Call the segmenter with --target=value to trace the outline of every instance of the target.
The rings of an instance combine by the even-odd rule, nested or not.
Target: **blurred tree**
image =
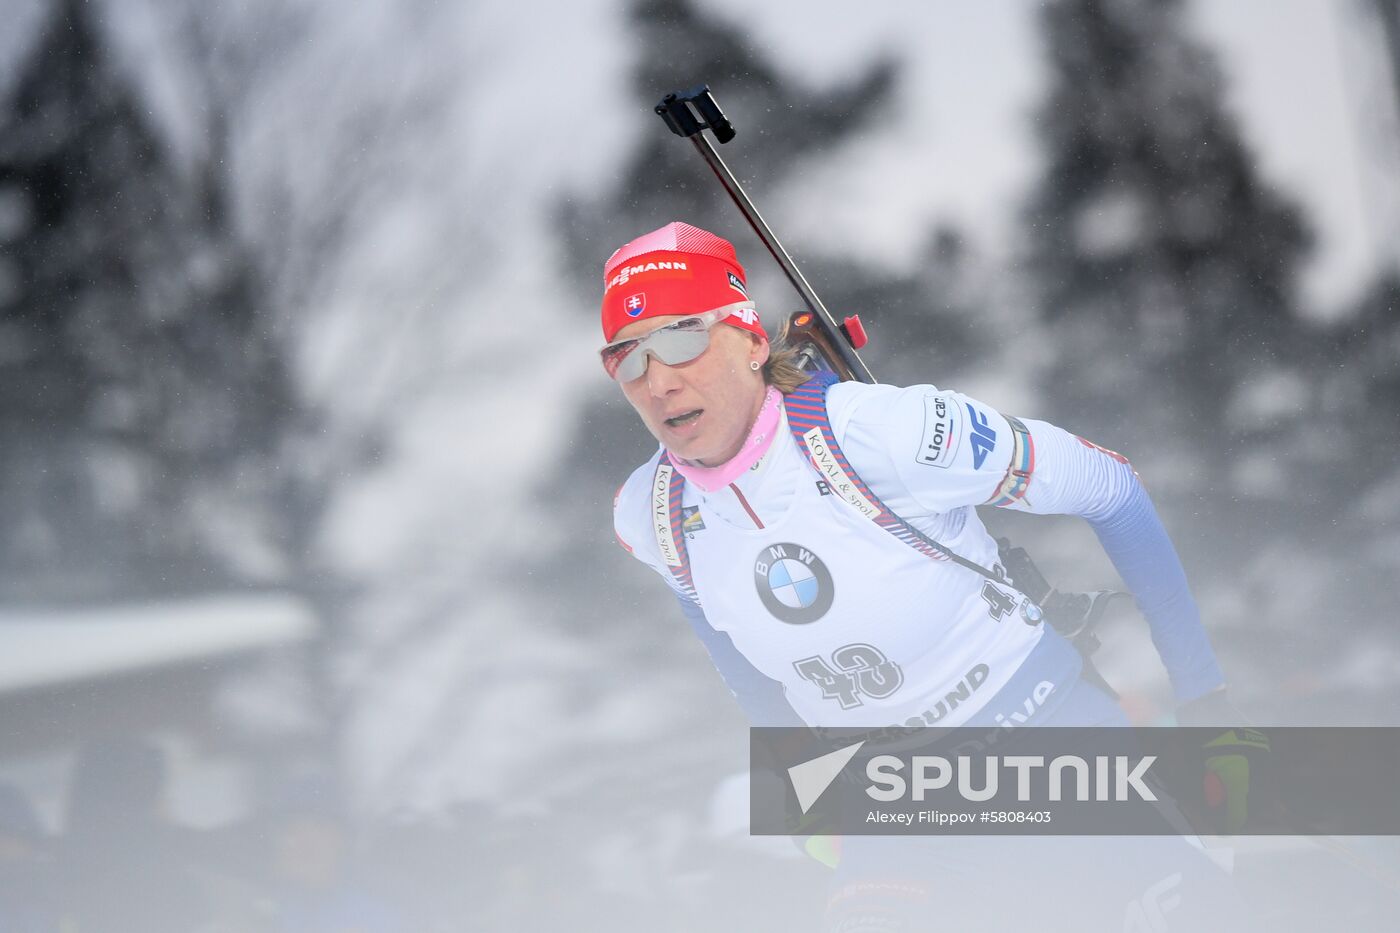
[[[286,368],[264,320],[262,284],[231,224],[224,164],[217,151],[191,172],[177,167],[133,89],[109,60],[89,3],[58,2],[8,101],[0,105],[0,431],[0,504],[8,518],[0,534],[0,595],[19,599],[108,598],[205,589],[277,577],[286,571],[259,521],[277,515],[281,481],[272,465],[296,406]]]
[[[1229,626],[1211,629],[1233,679],[1287,715],[1316,715],[1315,671],[1356,669],[1364,641],[1345,637],[1388,619],[1394,596],[1382,582],[1395,574],[1393,529],[1400,512],[1400,473],[1388,451],[1400,429],[1399,290],[1393,277],[1376,282],[1352,313],[1327,324],[1301,312],[1294,282],[1311,244],[1310,232],[1298,208],[1263,181],[1222,98],[1222,79],[1213,55],[1187,34],[1183,0],[1059,0],[1043,9],[1052,87],[1038,117],[1046,164],[1027,213],[1041,317],[1052,332],[1058,358],[1047,384],[1058,421],[1131,456],[1168,518],[1209,622],[1228,618]],[[1365,709],[1376,698],[1351,677],[1338,674],[1327,690],[1356,693]]]
[[[1253,430],[1274,427],[1277,400],[1244,394],[1262,378],[1276,376],[1291,391],[1297,378],[1295,276],[1311,240],[1298,209],[1262,181],[1222,100],[1222,80],[1214,56],[1186,33],[1182,0],[1060,0],[1042,10],[1050,68],[1050,91],[1038,117],[1047,162],[1028,210],[1042,319],[1053,328],[1059,353],[1048,384],[1059,420],[1133,454],[1141,441],[1163,453],[1171,437],[1189,449],[1188,469],[1173,471],[1159,485],[1244,492],[1220,479],[1253,480],[1231,472]]]
[[[1400,119],[1400,0],[1369,0],[1381,27],[1380,38],[1384,48],[1389,68],[1394,103],[1397,109],[1396,117]]]
[[[670,134],[650,110],[666,92],[708,83],[739,131],[737,142],[722,148],[723,158],[762,207],[771,195],[801,176],[806,164],[853,142],[878,123],[893,97],[898,70],[891,58],[878,58],[845,83],[812,90],[781,73],[744,29],[686,0],[637,0],[629,7],[629,21],[639,56],[632,70],[632,102],[643,130],[639,146],[619,153],[611,191],[593,202],[566,201],[560,211],[582,306],[597,307],[603,260],[626,240],[678,218],[722,234],[733,241],[752,282],[769,278],[787,297],[783,307],[760,307],[771,334],[798,303],[762,245],[688,143]],[[873,337],[865,357],[882,380],[916,382],[946,380],[977,348],[969,323],[980,296],[968,266],[968,248],[954,229],[930,230],[922,264],[911,276],[880,274],[855,261],[804,254],[801,231],[783,230],[779,232],[833,315],[860,313]],[[584,593],[610,574],[621,552],[593,546],[611,539],[608,494],[656,448],[623,398],[601,375],[596,389],[586,400],[567,464],[544,494],[566,511],[564,527],[589,529],[587,541],[571,541],[569,555],[552,555],[553,573],[563,572]],[[617,617],[617,607],[606,592],[591,616],[606,623]],[[580,489],[593,493],[580,501]]]
[[[1400,434],[1400,275],[1387,272],[1374,281],[1350,314],[1307,335],[1311,358],[1316,361],[1311,376],[1317,401],[1306,420],[1307,426],[1292,433],[1289,457],[1313,469],[1313,481],[1305,486],[1310,498],[1319,501],[1333,519],[1325,524],[1341,535],[1370,540],[1369,554],[1383,566],[1394,563],[1393,532],[1400,520],[1400,472],[1391,453]]]
[[[1355,121],[1352,127],[1358,149],[1358,181],[1362,188],[1367,220],[1372,228],[1373,246],[1384,276],[1400,275],[1400,82],[1400,0],[1356,0],[1336,7],[1339,36],[1349,43],[1342,53]]]

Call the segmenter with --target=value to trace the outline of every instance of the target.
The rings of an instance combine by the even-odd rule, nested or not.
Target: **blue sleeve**
[[[1201,622],[1200,613],[1188,585],[1183,567],[1144,487],[1134,480],[1130,490],[1090,522],[1104,550],[1134,596],[1151,629],[1153,640],[1167,670],[1178,700],[1184,702],[1201,696],[1224,683],[1224,678]]]
[[[715,630],[708,622],[701,607],[690,600],[678,595],[678,600],[685,618],[704,645],[727,686],[738,702],[753,726],[797,726],[803,724],[786,700],[781,684],[762,674],[737,650],[728,636]]]
[[[1035,463],[1024,501],[1016,506],[1031,512],[1071,514],[1085,517],[1148,622],[1154,644],[1164,664],[1179,703],[1199,697],[1224,683],[1223,674],[1209,641],[1179,557],[1142,483],[1126,459],[1047,423],[1026,420],[1034,445]]]

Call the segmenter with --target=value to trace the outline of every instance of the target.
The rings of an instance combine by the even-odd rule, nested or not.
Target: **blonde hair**
[[[765,383],[776,387],[784,395],[789,394],[811,378],[811,374],[801,367],[798,349],[788,343],[790,318],[785,318],[777,337],[770,342],[770,356],[761,369]]]

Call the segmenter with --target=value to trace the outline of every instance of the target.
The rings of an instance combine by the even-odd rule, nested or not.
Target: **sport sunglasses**
[[[628,382],[643,376],[648,366],[649,356],[653,356],[666,365],[677,365],[695,360],[708,349],[710,340],[709,329],[735,312],[756,307],[754,302],[746,301],[720,307],[697,315],[686,317],[636,338],[629,338],[609,343],[599,351],[604,368],[610,377],[619,382]]]

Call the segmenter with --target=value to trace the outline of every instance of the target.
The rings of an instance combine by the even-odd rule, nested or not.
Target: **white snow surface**
[[[200,597],[94,609],[0,610],[0,693],[69,683],[189,663],[213,661],[249,651],[290,646],[313,636],[316,621],[306,605],[286,594],[238,595]]]

